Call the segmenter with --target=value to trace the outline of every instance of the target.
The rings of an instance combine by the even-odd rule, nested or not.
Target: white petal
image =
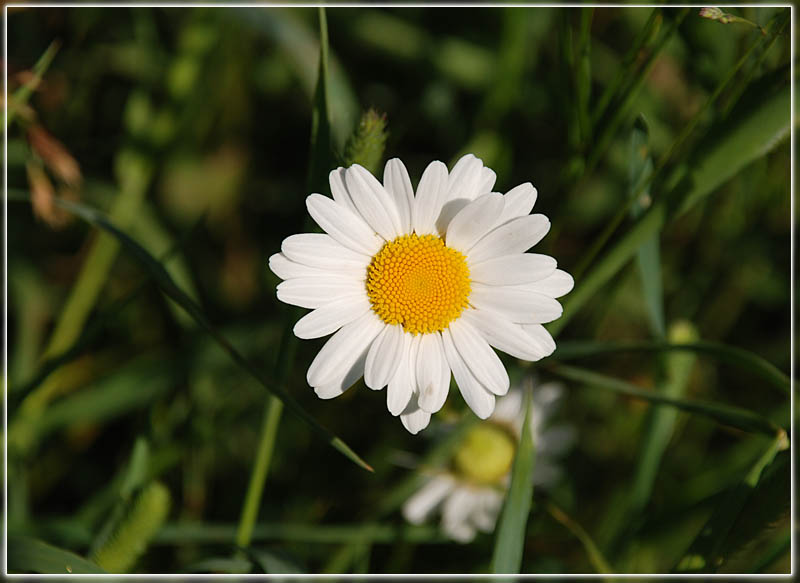
[[[404,503],[402,511],[405,519],[412,524],[420,524],[424,522],[432,511],[453,488],[455,484],[450,476],[440,475],[429,480]]]
[[[471,154],[467,154],[459,159],[450,173],[447,188],[448,192],[447,196],[447,200],[459,198],[464,198],[470,200],[474,200],[478,195],[483,193],[479,192],[482,182],[483,161]]]
[[[561,270],[555,270],[551,275],[526,287],[537,292],[554,298],[558,298],[570,292],[574,286],[574,281],[571,275]]]
[[[471,541],[474,537],[476,532],[474,527],[469,521],[470,515],[476,506],[477,500],[475,494],[469,489],[463,487],[455,489],[445,501],[442,508],[442,528],[450,537],[459,542],[465,543]]]
[[[548,351],[546,346],[532,340],[531,336],[523,329],[522,325],[513,323],[505,318],[495,313],[482,310],[467,310],[461,315],[464,319],[474,325],[481,335],[491,346],[516,358],[531,361],[537,361],[551,354],[553,350]]]
[[[353,164],[346,172],[346,183],[351,197],[360,214],[376,233],[388,241],[392,240],[402,233],[399,215],[394,200],[379,181],[370,173],[358,164]]]
[[[446,399],[449,390],[450,370],[446,363],[446,359],[443,352],[441,336],[439,332],[423,335],[419,345],[416,365],[417,379],[419,391],[418,399],[419,407],[430,413],[434,413],[441,409]]]
[[[320,233],[304,233],[290,236],[285,239],[282,244],[282,250],[287,259],[312,267],[322,268],[327,271],[362,269],[366,278],[366,269],[371,259],[368,255],[356,252],[343,246],[329,235]]]
[[[301,307],[314,309],[344,298],[348,298],[354,301],[367,297],[364,282],[343,277],[328,276],[324,277],[302,278],[289,279],[280,283],[277,287],[277,296],[279,300],[285,303]]]
[[[480,176],[480,180],[478,190],[478,196],[491,192],[495,184],[496,180],[496,173],[489,168],[483,166]]]
[[[429,164],[425,170],[418,185],[412,209],[412,221],[415,232],[420,235],[429,234],[438,234],[436,227],[436,222],[446,200],[448,175],[446,166],[441,161],[434,161]]]
[[[465,401],[472,411],[481,419],[486,419],[491,415],[495,404],[495,398],[474,376],[454,345],[450,330],[446,329],[442,333],[443,346],[446,357],[457,385]]]
[[[470,323],[462,318],[451,323],[449,328],[457,351],[475,376],[485,388],[497,395],[505,395],[509,388],[509,377],[502,362],[486,341]]]
[[[480,530],[487,533],[493,531],[502,505],[503,495],[493,489],[487,488],[480,491],[478,495],[478,502],[477,507],[473,512],[471,516],[471,522]]]
[[[269,257],[269,269],[276,275],[283,280],[300,277],[314,277],[330,275],[330,272],[317,268],[310,267],[290,260],[282,253],[276,253]]]
[[[403,329],[399,326],[387,325],[372,344],[366,360],[364,380],[366,385],[374,390],[380,390],[389,383],[395,373],[403,355],[404,337]]]
[[[500,217],[497,222],[497,226],[515,218],[528,215],[533,208],[537,198],[537,189],[529,182],[517,186],[509,191],[504,195],[505,205]]]
[[[386,162],[383,180],[385,189],[394,199],[400,218],[402,231],[409,234],[413,229],[411,216],[414,200],[414,194],[413,189],[407,169],[400,159],[394,158]]]
[[[544,353],[547,357],[555,351],[556,345],[550,333],[540,324],[523,324],[522,326],[523,330],[527,333],[536,347],[536,349]]]
[[[410,433],[415,434],[429,425],[431,414],[419,407],[415,396],[414,397],[400,416],[402,422],[404,426]]]
[[[315,392],[321,399],[329,399],[337,397],[350,388],[359,380],[363,374],[368,347],[358,354],[356,359],[346,372],[341,376],[329,382],[314,387]]]
[[[353,213],[358,213],[347,188],[345,179],[346,173],[346,168],[340,167],[329,173],[329,182],[333,199],[338,203],[349,208]]]
[[[355,366],[362,357],[366,360],[366,352],[372,342],[385,325],[371,310],[361,317],[343,327],[330,338],[322,348],[309,367],[307,374],[308,385],[316,387],[336,382],[346,377],[349,373],[358,374],[357,378],[363,375],[363,363],[359,372]]]
[[[327,197],[315,193],[307,197],[306,204],[309,213],[318,225],[334,239],[346,247],[360,253],[372,256],[381,248],[384,242],[355,212]]]
[[[504,396],[497,400],[495,409],[491,419],[493,419],[507,423],[513,423],[522,415],[523,399],[523,394],[521,390],[517,389],[512,389]],[[538,448],[538,444],[535,446]]]
[[[415,372],[416,368],[415,361],[420,335],[414,337],[409,334],[403,333],[403,346],[399,365],[387,388],[387,408],[392,415],[398,416],[405,410],[409,403],[416,387]]]
[[[542,213],[515,218],[505,223],[496,228],[485,236],[470,250],[469,259],[472,264],[476,264],[494,257],[523,253],[540,241],[547,233],[550,227],[550,221]]]
[[[298,338],[305,339],[318,338],[333,333],[341,327],[358,318],[370,309],[370,302],[365,296],[339,298],[316,309],[302,317],[294,326],[294,333]]]
[[[458,250],[466,254],[473,245],[488,232],[502,211],[503,205],[503,199],[501,195],[494,193],[489,193],[481,196],[467,205],[456,214],[447,226],[446,241],[447,246]]]
[[[551,297],[535,292],[523,287],[489,286],[475,282],[470,293],[469,301],[474,307],[495,312],[516,323],[537,324],[549,322],[559,318],[563,311],[559,302]]]
[[[555,259],[547,255],[530,253],[523,253],[492,258],[474,265],[469,265],[470,280],[490,285],[508,285],[525,284],[542,280],[549,277],[556,271],[557,263]]]

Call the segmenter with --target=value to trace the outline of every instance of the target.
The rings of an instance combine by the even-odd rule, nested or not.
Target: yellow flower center
[[[510,470],[516,450],[516,442],[510,433],[502,427],[490,422],[484,422],[471,429],[467,434],[455,454],[453,461],[455,471],[468,480],[480,484],[498,484]]]
[[[470,290],[469,270],[464,255],[454,249],[447,247],[439,236],[410,234],[401,236],[385,244],[372,259],[367,271],[367,292],[373,310],[386,323],[392,325],[402,325],[405,331],[415,335],[443,330],[467,307]]]

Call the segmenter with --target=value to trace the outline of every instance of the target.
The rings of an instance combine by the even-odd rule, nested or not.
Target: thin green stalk
[[[264,419],[261,431],[261,436],[253,469],[251,474],[243,508],[236,535],[236,544],[240,547],[248,547],[252,539],[253,530],[259,513],[260,503],[274,448],[277,431],[280,421],[283,408],[282,402],[276,396],[270,396],[264,412]]]
[[[782,428],[763,416],[746,409],[712,402],[707,402],[691,399],[669,397],[652,390],[643,389],[629,382],[579,368],[565,365],[556,365],[547,367],[552,373],[575,382],[607,390],[628,396],[642,399],[656,405],[668,405],[691,413],[695,413],[709,417],[721,423],[735,427],[744,431],[762,433],[773,436],[785,432]]]
[[[617,104],[614,109],[614,113],[610,120],[604,127],[599,137],[595,142],[595,146],[588,158],[586,166],[586,175],[591,172],[603,154],[645,82],[657,59],[667,42],[677,30],[681,23],[689,13],[690,8],[683,8],[676,18],[670,25],[651,52],[646,62],[640,69],[636,77],[627,91],[621,103]]]
[[[550,500],[545,507],[551,516],[565,527],[580,541],[584,548],[590,561],[597,573],[606,574],[615,572],[604,557],[599,549],[587,532],[576,522]]]
[[[659,31],[663,20],[663,15],[660,8],[654,8],[644,27],[639,32],[631,45],[622,62],[613,81],[607,86],[597,103],[592,113],[592,125],[596,125],[605,113],[610,101],[619,91],[624,80],[633,78],[636,62],[641,52]]]
[[[668,149],[659,159],[653,172],[642,182],[631,196],[619,209],[612,219],[606,225],[601,233],[593,242],[590,248],[573,271],[573,277],[579,279],[590,265],[620,225],[629,214],[630,210],[641,195],[650,185],[672,159],[673,154],[692,132],[700,121],[704,113],[713,105],[730,82],[749,57],[754,49],[764,41],[764,37],[760,37],[752,44],[725,78],[717,86],[712,94],[673,141]],[[782,27],[771,36],[772,42],[780,34]],[[767,29],[771,29],[774,21],[767,25]]]
[[[590,106],[591,86],[591,69],[590,52],[591,38],[590,34],[594,8],[582,8],[581,12],[580,33],[577,55],[576,79],[577,101],[577,114],[580,131],[581,146],[585,147],[590,141],[591,137]]]
[[[26,83],[16,90],[7,105],[6,128],[10,125],[17,113],[18,109],[26,104],[32,94],[41,82],[44,74],[50,66],[60,47],[60,42],[55,39],[48,47],[35,64],[33,68],[33,76]]]

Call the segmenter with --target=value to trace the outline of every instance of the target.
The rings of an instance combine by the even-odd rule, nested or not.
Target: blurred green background
[[[435,526],[407,530],[395,505],[381,511],[398,485],[413,482],[419,461],[466,413],[456,389],[425,432],[412,437],[386,412],[385,395],[358,386],[332,402],[319,400],[305,382],[305,371],[323,340],[299,343],[285,388],[323,425],[345,441],[376,468],[368,474],[335,452],[289,411],[282,416],[251,552],[234,565],[234,534],[249,480],[268,394],[160,290],[128,252],[52,203],[53,195],[102,210],[163,264],[216,328],[269,379],[273,377],[283,332],[298,314],[278,302],[267,259],[288,235],[305,230],[312,111],[319,53],[318,12],[310,8],[8,8],[8,95],[36,85],[25,104],[9,101],[8,196],[34,200],[8,203],[8,524],[10,534],[30,536],[86,557],[145,483],[166,485],[171,503],[164,527],[156,519],[146,552],[129,568],[134,572],[230,571],[483,572],[489,568],[494,537],[482,534],[469,546],[446,541]],[[553,229],[536,251],[554,256],[578,284],[633,223],[626,210],[643,153],[665,165],[646,192],[652,201],[667,195],[728,130],[789,84],[790,45],[787,8],[742,8],[735,13],[768,28],[703,19],[695,9],[393,8],[328,8],[331,135],[334,162],[366,108],[387,116],[386,156],[403,159],[415,184],[428,162],[473,152],[498,173],[496,191],[530,180],[539,190],[536,210],[550,216]],[[771,439],[683,411],[665,423],[646,402],[569,381],[561,419],[577,427],[579,442],[564,463],[565,478],[555,490],[534,497],[521,572],[590,572],[595,569],[578,537],[545,510],[550,498],[589,534],[617,572],[667,572],[675,568],[715,510],[737,491]],[[664,323],[688,321],[699,338],[744,349],[789,372],[790,150],[786,139],[776,141],[658,234]],[[788,451],[779,453],[718,543],[726,559],[713,571],[789,571]],[[598,346],[656,338],[638,261],[631,261],[576,311],[558,337],[559,352],[533,367],[541,380],[555,379],[561,350],[588,340]],[[697,353],[678,386],[678,395],[748,409],[786,427],[789,416],[788,396],[741,367]],[[570,363],[655,391],[674,353],[610,352]],[[622,223],[595,257],[589,250],[616,216]],[[60,369],[45,379],[43,363],[71,348]],[[136,442],[144,453],[144,468],[131,472]],[[382,539],[357,530],[380,519]],[[525,368],[503,355],[514,381]],[[645,482],[640,508],[629,502]],[[651,437],[655,424],[667,423],[661,437]],[[48,65],[37,84],[34,64]]]

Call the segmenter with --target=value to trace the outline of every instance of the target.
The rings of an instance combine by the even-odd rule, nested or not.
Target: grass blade
[[[780,432],[740,482],[731,488],[712,514],[681,559],[675,571],[684,573],[699,572],[713,572],[724,563],[724,544],[741,514],[746,502],[756,494],[760,486],[769,480],[762,480],[762,473],[766,474],[765,469],[780,472],[780,481],[785,488],[789,482],[789,454],[782,455],[775,459],[781,451],[788,449],[789,444],[786,432]],[[777,496],[778,503],[789,500],[782,491],[783,496]],[[770,496],[769,502],[774,502],[776,497]]]
[[[688,412],[700,414],[716,420],[721,423],[749,432],[765,433],[773,436],[783,431],[780,427],[761,415],[745,409],[711,402],[679,398],[674,398],[663,395],[652,390],[643,389],[628,382],[590,371],[565,365],[555,365],[547,368],[553,373],[564,378],[588,385],[647,401],[654,405],[669,405]]]
[[[27,82],[16,90],[10,100],[7,111],[6,122],[6,128],[11,124],[18,110],[25,105],[42,80],[43,76],[51,64],[57,53],[60,47],[60,42],[55,39],[48,47],[35,64],[32,70],[33,74]]]
[[[691,351],[711,357],[721,362],[747,371],[765,381],[785,394],[790,395],[791,379],[771,363],[754,353],[743,349],[719,343],[707,341],[700,341],[688,343],[644,342],[621,342],[565,341],[560,343],[554,356],[559,360],[568,360],[622,352]]]
[[[86,559],[68,551],[55,547],[38,540],[25,537],[9,536],[7,543],[7,560],[9,573],[69,574],[106,574],[103,569]]]
[[[290,395],[283,388],[278,387],[267,381],[249,361],[229,343],[227,339],[207,320],[201,309],[182,289],[178,287],[163,266],[140,245],[125,233],[112,224],[103,214],[86,205],[61,199],[56,199],[58,205],[115,238],[123,248],[147,270],[164,293],[186,311],[223,349],[233,361],[254,378],[266,390],[280,399],[286,407],[308,424],[315,432],[346,457],[364,469],[372,471],[371,467],[342,440],[323,427]]]
[[[626,264],[642,243],[663,227],[668,220],[688,210],[749,164],[766,154],[788,136],[791,122],[790,109],[790,88],[787,84],[774,94],[764,97],[756,109],[738,118],[733,126],[713,143],[703,147],[689,174],[668,197],[661,197],[630,229],[577,285],[566,300],[562,317],[554,322],[549,329],[554,336],[558,334],[586,301],[590,298]]]
[[[525,403],[526,412],[522,430],[522,434],[512,469],[511,480],[505,502],[496,531],[496,535],[491,567],[492,573],[520,573],[526,536],[525,531],[532,502],[533,488],[533,472],[535,453],[533,439],[530,429],[530,418],[532,406],[531,388],[530,383],[526,390]]]
[[[659,240],[659,233],[657,232],[640,246],[637,252],[637,262],[646,306],[653,335],[657,338],[664,339],[665,333]],[[646,188],[639,194],[642,186],[649,178],[653,171],[653,165],[648,146],[649,130],[642,115],[636,120],[631,136],[629,158],[629,197],[636,198],[631,209],[631,216],[636,220],[650,204],[650,191]]]
[[[551,501],[547,502],[547,510],[554,519],[560,523],[566,528],[580,541],[584,548],[591,563],[594,567],[597,573],[606,574],[612,573],[615,571],[608,563],[593,540],[584,529]]]

